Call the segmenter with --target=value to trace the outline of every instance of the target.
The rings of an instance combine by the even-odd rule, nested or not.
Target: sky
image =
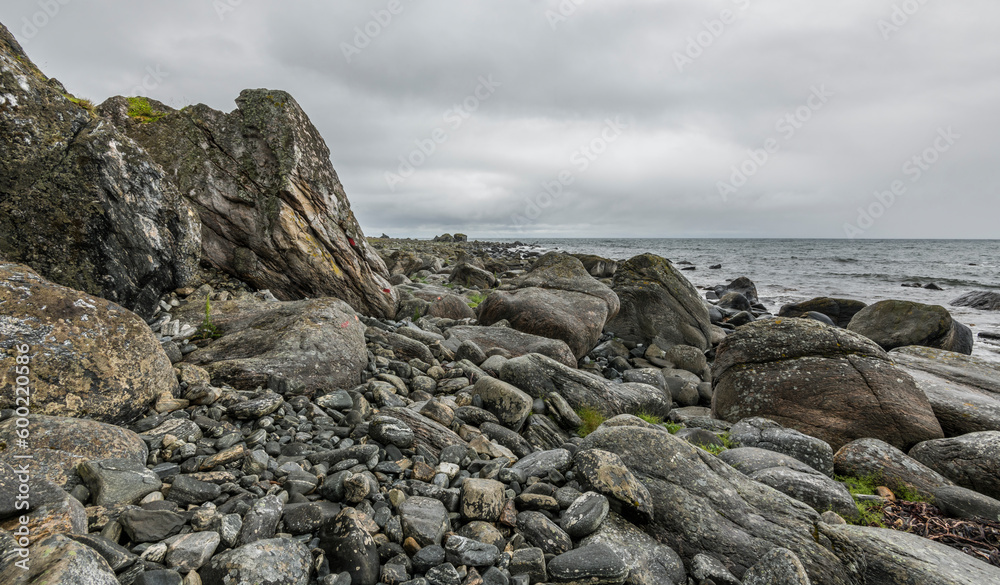
[[[45,74],[60,79],[71,93],[98,103],[113,95],[146,95],[178,108],[198,102],[229,112],[242,88],[284,89],[293,95],[323,135],[357,218],[368,236],[421,237],[462,231],[472,238],[654,237],[1000,238],[1000,36],[995,33],[1000,7],[996,0],[845,0],[823,3],[782,0],[478,0],[329,2],[244,0],[3,0],[0,17]]]

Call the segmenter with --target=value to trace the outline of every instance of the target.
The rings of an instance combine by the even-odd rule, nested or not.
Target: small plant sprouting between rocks
[[[86,110],[91,114],[95,114],[96,108],[94,104],[90,100],[86,99],[78,98],[70,94],[64,94],[65,97],[71,102],[81,107]]]
[[[717,456],[723,451],[734,448],[738,446],[731,440],[728,432],[718,435],[719,439],[722,441],[723,445],[717,445],[713,444],[709,445],[697,445],[712,454]]]
[[[129,108],[127,112],[128,116],[142,123],[148,123],[155,122],[164,117],[166,113],[153,110],[152,106],[147,98],[141,97],[127,97]]]
[[[606,420],[603,414],[590,406],[584,406],[576,411],[583,423],[577,432],[583,438],[595,430]]]
[[[212,321],[211,316],[211,311],[210,298],[206,297],[205,317],[194,337],[195,340],[206,339],[218,339],[222,334],[217,327]]]
[[[675,423],[667,421],[662,423],[662,426],[667,429],[670,434],[675,434],[684,427],[680,424]]]
[[[488,295],[488,291],[487,293],[473,293],[468,296],[469,302],[467,303],[469,307],[474,309],[478,307],[483,301],[485,301]]]

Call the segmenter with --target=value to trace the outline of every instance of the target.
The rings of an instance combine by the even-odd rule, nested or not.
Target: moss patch
[[[604,415],[592,407],[585,406],[576,411],[583,423],[578,430],[578,434],[583,438],[595,430],[606,420]]]
[[[141,97],[129,97],[127,100],[129,105],[128,116],[142,123],[150,123],[155,122],[167,115],[167,113],[153,110],[152,106],[147,98]]]

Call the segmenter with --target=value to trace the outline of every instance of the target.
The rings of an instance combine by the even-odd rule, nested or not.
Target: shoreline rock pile
[[[749,278],[738,279],[702,295],[669,260],[646,253],[622,262],[443,235],[430,242],[363,238],[321,139],[290,95],[270,90],[247,90],[229,115],[200,106],[175,111],[155,102],[116,98],[90,110],[35,68],[5,28],[0,27],[0,123],[11,154],[1,161],[0,335],[0,583],[135,585],[532,585],[546,583],[602,585],[768,585],[1000,582],[1000,567],[929,539],[879,526],[873,510],[897,498],[933,499],[941,512],[971,523],[1000,513],[1000,369],[966,354],[973,341],[943,308],[893,302],[868,306],[846,299],[817,299],[770,314]],[[77,211],[80,230],[65,230],[69,209],[56,204],[11,214],[28,197],[91,203]],[[57,156],[40,152],[45,139],[59,144]]]

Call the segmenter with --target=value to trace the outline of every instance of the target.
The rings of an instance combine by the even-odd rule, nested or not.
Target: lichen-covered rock
[[[160,168],[143,149],[69,94],[57,81],[47,78],[30,60],[7,29],[0,24],[0,174],[0,257],[27,264],[54,282],[105,298],[148,317],[165,291],[184,285],[196,274],[201,234],[198,218]]]
[[[936,305],[927,305],[910,301],[886,300],[871,305],[858,312],[852,319],[847,328],[873,340],[887,351],[900,347],[915,345],[937,348],[968,355],[972,353],[974,340],[971,329],[965,325],[954,320],[949,312],[943,307]]]
[[[20,346],[27,346],[30,372],[31,413],[91,418],[103,422],[126,423],[142,415],[158,394],[171,392],[177,384],[169,359],[145,322],[137,315],[112,302],[49,282],[24,265],[0,263],[0,373],[0,408],[15,408],[16,381],[19,375],[15,366]]]
[[[677,551],[688,563],[698,553],[705,553],[723,562],[727,569],[738,577],[758,562],[762,555],[776,547],[788,548],[797,554],[812,580],[817,583],[858,585],[861,581],[857,566],[843,563],[815,535],[820,515],[806,505],[746,477],[711,454],[665,432],[633,426],[607,427],[603,425],[584,439],[580,449],[601,449],[617,454],[628,468],[648,490],[656,504],[653,519],[644,527],[653,537]]]
[[[661,343],[689,345],[705,351],[711,346],[712,334],[708,310],[693,285],[667,259],[650,254],[644,254],[632,258],[620,266],[615,275],[612,288],[619,298],[621,307],[618,315],[607,324],[606,329],[622,339],[638,343],[648,344],[658,337]]]
[[[41,539],[31,546],[28,557],[28,571],[14,564],[6,567],[0,574],[0,582],[13,585],[118,585],[119,582],[107,561],[96,551],[89,547],[61,535],[57,535]]]
[[[909,452],[909,456],[937,472],[960,486],[968,488],[993,498],[1000,498],[1000,431],[985,431],[968,434],[958,437],[925,441],[913,447]]]
[[[128,99],[112,98],[100,106],[100,111],[144,148],[166,172],[167,179],[191,201],[203,225],[202,260],[260,289],[268,289],[282,301],[329,296],[340,298],[360,312],[379,317],[393,317],[398,299],[388,280],[389,274],[382,260],[367,243],[330,160],[330,152],[319,133],[296,101],[287,92],[264,89],[247,89],[236,99],[237,109],[227,114],[200,104],[178,111],[150,99],[151,107],[164,115],[154,123],[143,123],[127,116]]]
[[[899,531],[872,527],[847,525],[833,526],[822,524],[819,533],[832,542],[832,550],[847,564],[857,563],[857,552],[863,554],[864,559],[862,568],[866,583],[884,585],[980,585],[1000,582],[1000,569],[955,549],[917,535]],[[813,578],[813,583],[826,583]]]
[[[205,584],[220,583],[267,585],[308,585],[312,567],[312,556],[309,548],[302,544],[285,538],[275,538],[266,540],[261,540],[215,555],[207,564],[198,571]]]
[[[943,437],[943,433],[926,397],[915,385],[912,378],[893,364],[884,351],[871,341],[855,333],[805,319],[780,318],[757,321],[740,328],[720,345],[713,371],[713,416],[733,422],[757,415],[828,442],[834,450],[857,438],[878,438],[904,449],[924,440]]]
[[[128,459],[142,465],[146,463],[148,453],[145,442],[136,434],[126,429],[116,426],[83,419],[29,415],[30,453],[21,452],[17,446],[16,419],[12,418],[0,423],[0,460],[15,467],[19,465],[13,455],[31,454],[32,477],[47,480],[67,490],[82,482],[76,471],[78,465],[87,461],[111,458]]]
[[[268,387],[269,383],[284,381],[307,393],[352,387],[360,382],[361,374],[368,362],[364,336],[365,326],[345,302],[331,297],[298,301],[263,301],[249,295],[235,300],[211,303],[212,321],[223,336],[186,356],[186,362],[205,367],[213,379],[227,383],[238,389],[253,389],[258,386]],[[179,320],[199,325],[204,318],[204,304],[193,303],[174,312]]]

